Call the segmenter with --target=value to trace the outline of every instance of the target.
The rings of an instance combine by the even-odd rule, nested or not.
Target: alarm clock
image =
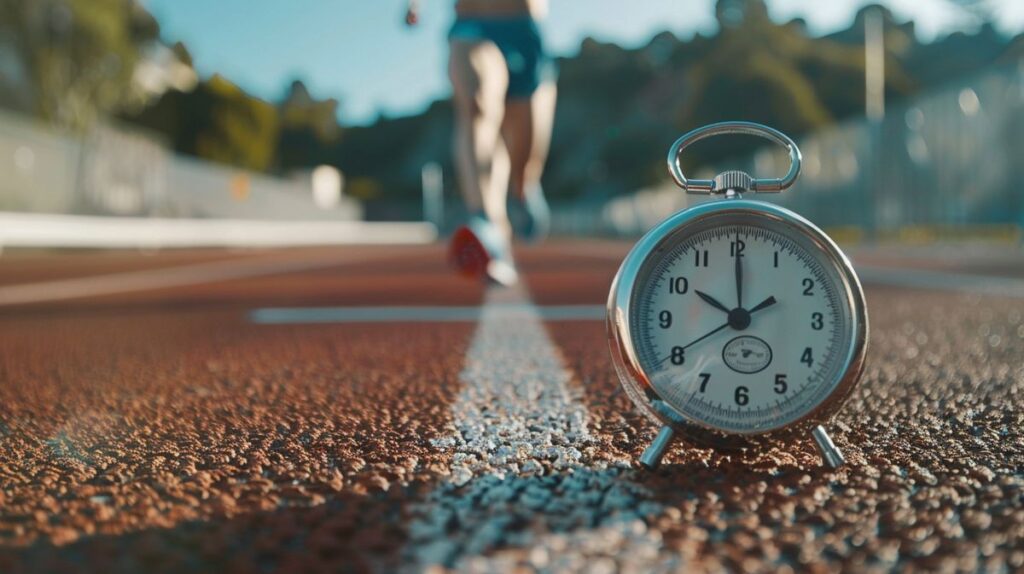
[[[686,193],[708,195],[716,198],[675,213],[649,231],[626,256],[611,287],[606,313],[612,358],[624,390],[642,412],[662,428],[639,461],[648,468],[656,467],[672,440],[680,437],[696,444],[731,450],[796,441],[811,437],[827,467],[838,468],[845,459],[828,434],[827,425],[854,388],[863,372],[868,335],[868,320],[862,286],[848,258],[827,234],[791,209],[749,198],[751,194],[778,193],[793,185],[800,173],[801,153],[792,139],[776,129],[750,122],[723,122],[696,129],[679,138],[669,150],[668,167],[673,179]],[[788,149],[791,167],[781,179],[758,179],[740,171],[727,171],[710,180],[687,179],[679,162],[681,153],[690,145],[705,138],[727,134],[759,135]]]

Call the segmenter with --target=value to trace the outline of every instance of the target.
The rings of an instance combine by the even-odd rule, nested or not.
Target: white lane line
[[[950,291],[1016,298],[1024,298],[1024,280],[1006,277],[999,277],[937,271],[929,270],[899,269],[871,266],[855,266],[863,283],[871,285],[880,285],[920,289]]]
[[[452,452],[451,475],[420,503],[413,505],[405,556],[414,572],[436,564],[462,571],[486,572],[507,571],[520,567],[554,571],[628,563],[637,571],[667,571],[678,567],[673,556],[662,552],[660,533],[646,529],[644,519],[658,516],[663,510],[647,490],[631,481],[630,460],[607,461],[596,454],[599,446],[587,427],[588,412],[571,383],[572,376],[543,326],[540,312],[530,303],[524,288],[489,288],[460,379],[464,386],[451,411],[453,424],[447,436],[434,440],[434,446]]]
[[[322,245],[411,244],[426,244],[437,240],[437,231],[433,224],[418,222],[375,222],[324,220],[318,221],[121,217],[0,212],[0,246],[117,248],[228,247],[276,247]]]
[[[307,307],[285,308],[262,308],[253,310],[249,316],[250,321],[257,324],[383,323],[398,322],[476,322],[481,316],[481,306],[375,306],[371,307]],[[557,305],[536,307],[519,303],[491,304],[492,308],[501,307],[501,311],[512,314],[535,310],[542,319],[552,321],[604,321],[606,313],[605,305]]]
[[[360,256],[342,255],[296,258],[292,255],[271,258],[251,257],[216,261],[149,270],[126,272],[14,285],[0,287],[0,306],[8,306],[57,301],[161,289],[286,273],[353,263],[373,259],[388,259],[379,255],[368,254]]]

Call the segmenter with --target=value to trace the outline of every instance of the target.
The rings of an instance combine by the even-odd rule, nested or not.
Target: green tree
[[[675,118],[680,131],[715,121],[738,119],[767,123],[791,135],[799,135],[861,112],[864,107],[864,61],[862,45],[849,45],[826,39],[807,37],[799,23],[777,24],[769,20],[763,0],[718,0],[717,9],[721,32],[714,40],[714,48],[688,71],[691,97]],[[740,155],[762,143],[755,140],[713,141],[694,149],[690,159],[696,163],[718,159],[725,155]],[[887,89],[892,97],[912,93],[913,87],[898,61],[887,62]]]
[[[314,100],[303,82],[297,80],[292,83],[288,95],[278,108],[281,125],[277,145],[277,159],[278,167],[283,170],[305,167],[310,167],[330,161],[331,147],[337,142],[340,131],[337,118],[338,101],[334,99]]]
[[[166,136],[176,151],[225,164],[263,171],[273,166],[280,123],[277,110],[272,104],[250,95],[220,75],[215,75],[187,92],[172,90],[167,92],[154,104],[126,118]]]
[[[159,25],[137,0],[0,0],[0,44],[14,57],[7,65],[14,72],[0,80],[0,104],[16,107],[62,127],[85,128],[100,115],[117,110],[128,103],[136,102],[143,96],[134,88],[132,80],[136,64],[147,46],[158,39]]]

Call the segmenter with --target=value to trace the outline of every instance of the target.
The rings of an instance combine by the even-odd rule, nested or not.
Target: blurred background
[[[520,549],[540,571],[654,571],[637,557],[683,571],[1021,571],[1024,564],[1024,95],[1024,0],[552,0],[543,28],[560,70],[552,149],[542,181],[553,208],[553,240],[514,248],[523,288],[493,289],[455,275],[446,263],[446,239],[465,216],[451,158],[453,119],[446,36],[457,0],[421,0],[420,24],[405,26],[407,0],[0,0],[0,572],[323,572],[425,570],[428,563],[499,572],[503,563],[477,560]],[[670,144],[684,132],[720,120],[752,120],[778,128],[800,142],[803,174],[790,191],[760,198],[789,206],[827,230],[851,257],[866,288],[872,324],[869,368],[835,428],[852,469],[818,473],[809,442],[747,457],[679,446],[666,473],[632,473],[628,469],[657,431],[622,393],[606,346],[607,288],[636,237],[692,200],[670,183],[664,160]],[[703,140],[683,156],[687,174],[705,179],[730,168],[775,178],[788,169],[782,151],[751,137]]]
[[[275,244],[430,239],[451,230],[461,216],[450,151],[452,120],[444,35],[452,17],[450,1],[426,2],[422,27],[410,30],[401,24],[405,2],[224,0],[0,0],[0,240],[7,246],[162,246],[235,243]],[[561,69],[553,145],[543,184],[553,203],[556,235],[634,236],[686,204],[687,197],[669,184],[663,158],[669,144],[684,131],[718,120],[741,119],[767,123],[798,139],[806,162],[796,189],[778,198],[846,241],[983,238],[1019,244],[1024,205],[1018,182],[1024,179],[1024,4],[1014,0],[895,0],[885,3],[739,0],[617,2],[556,0],[544,25]],[[700,145],[684,158],[695,175],[738,166],[761,176],[784,173],[785,158],[754,140],[735,138]],[[388,227],[352,226],[362,221],[407,223]],[[275,222],[303,223],[298,235],[295,226],[267,226]]]

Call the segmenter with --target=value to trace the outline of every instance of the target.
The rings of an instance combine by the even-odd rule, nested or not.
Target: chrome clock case
[[[824,427],[849,396],[863,372],[868,335],[868,321],[862,286],[849,260],[827,234],[806,219],[783,207],[759,201],[739,199],[741,191],[777,192],[790,187],[799,174],[800,154],[795,143],[778,130],[747,122],[725,122],[704,127],[684,135],[672,146],[669,156],[669,170],[678,184],[689,193],[722,195],[723,199],[694,206],[674,214],[647,233],[627,255],[612,284],[607,305],[607,328],[613,362],[625,391],[642,412],[662,428],[639,461],[646,467],[656,467],[671,442],[678,436],[701,445],[727,449],[756,447],[811,436],[825,464],[835,469],[845,461]],[[766,223],[783,226],[791,233],[802,235],[835,271],[840,280],[844,303],[850,311],[850,344],[831,393],[811,410],[784,427],[749,433],[728,432],[685,417],[659,397],[639,359],[634,342],[631,319],[640,274],[645,262],[677,234],[694,225],[725,215],[736,215],[749,219],[763,218]],[[688,180],[682,172],[678,160],[679,153],[690,144],[709,136],[736,133],[764,137],[789,148],[791,169],[782,179],[755,179],[741,172],[728,172],[710,180]]]

